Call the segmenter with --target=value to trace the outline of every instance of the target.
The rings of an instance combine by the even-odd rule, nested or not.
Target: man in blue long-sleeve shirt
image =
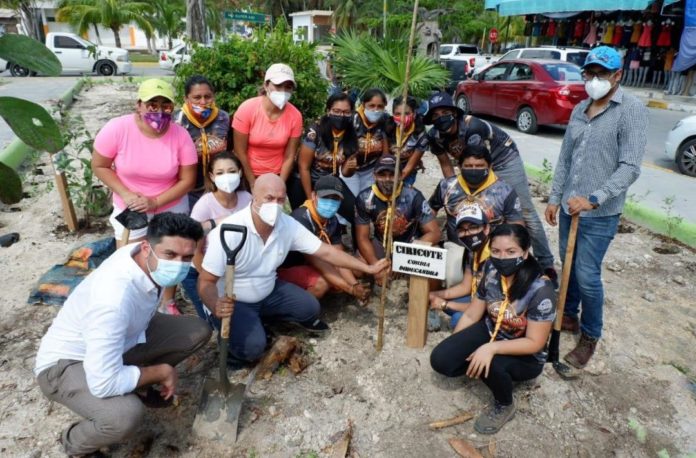
[[[572,215],[580,215],[574,259],[570,277],[563,321],[563,330],[582,333],[576,348],[564,357],[566,361],[578,369],[584,367],[593,355],[602,331],[602,316],[604,297],[601,275],[601,266],[607,250],[617,230],[629,186],[638,178],[647,140],[646,135],[648,123],[647,109],[637,98],[624,92],[619,85],[622,74],[621,58],[614,49],[602,46],[591,51],[587,56],[582,72],[589,98],[577,105],[573,111],[562,145],[545,214],[548,223],[555,227],[560,206],[559,247],[562,258],[565,254]],[[578,322],[579,305],[582,304],[582,316]]]

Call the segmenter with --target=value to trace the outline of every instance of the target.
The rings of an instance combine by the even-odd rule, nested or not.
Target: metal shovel
[[[129,243],[130,231],[145,228],[148,224],[148,219],[146,214],[126,208],[126,209],[116,216],[115,218],[124,228],[121,240],[122,245],[125,245]]]
[[[575,379],[578,375],[577,371],[559,360],[559,353],[560,337],[570,275],[576,243],[579,220],[579,214],[576,214],[571,217],[571,222],[562,273],[562,276],[554,325],[549,344],[548,357],[548,362],[552,363],[554,369],[563,379]]]
[[[218,343],[219,347],[219,375],[218,380],[207,377],[204,382],[203,391],[193,427],[194,433],[200,437],[212,440],[221,440],[227,437],[232,438],[232,443],[236,441],[239,417],[245,392],[247,388],[253,381],[256,372],[251,373],[246,384],[239,383],[231,384],[227,375],[227,360],[230,329],[230,316],[221,320],[220,334]],[[247,227],[229,224],[222,224],[220,228],[220,237],[222,246],[226,254],[225,293],[227,297],[234,298],[234,276],[236,255],[243,246],[247,236]],[[227,245],[225,235],[230,232],[236,232],[241,233],[241,239],[236,248],[232,249]]]

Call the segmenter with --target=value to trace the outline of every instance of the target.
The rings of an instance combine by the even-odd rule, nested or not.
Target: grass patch
[[[159,58],[158,54],[149,54],[130,52],[129,54],[129,58],[131,62],[144,62],[157,63]]]

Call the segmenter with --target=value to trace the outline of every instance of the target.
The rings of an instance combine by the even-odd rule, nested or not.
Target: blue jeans
[[[450,310],[446,310],[445,313],[451,317],[450,322],[450,328],[453,329],[455,328],[459,320],[463,316],[464,312]],[[471,303],[471,296],[467,295],[459,298],[451,299],[450,302],[465,303]]]
[[[317,299],[306,291],[293,284],[277,279],[272,292],[260,302],[250,303],[239,301],[235,302],[230,331],[229,350],[231,356],[238,360],[250,362],[257,360],[262,356],[267,342],[266,333],[263,326],[263,322],[276,322],[280,321],[301,323],[315,320],[319,316],[320,305]],[[209,320],[216,329],[220,329],[220,320],[211,315]]]
[[[592,338],[601,338],[603,320],[602,315],[604,295],[601,273],[602,262],[607,250],[617,231],[620,215],[603,217],[581,217],[579,221],[576,244],[565,306],[564,315],[576,318],[582,302],[581,331]],[[559,246],[561,259],[564,261],[570,227],[571,217],[561,208],[559,223]]]
[[[539,262],[542,268],[553,268],[554,264],[554,259],[541,221],[535,209],[529,189],[528,179],[520,155],[510,160],[500,168],[494,167],[494,171],[497,176],[508,184],[513,187],[519,198],[526,227],[530,234],[532,241],[533,254]]]
[[[208,320],[207,314],[205,311],[204,306],[197,290],[197,282],[199,275],[198,271],[191,265],[188,275],[181,283],[181,285],[186,293],[187,296],[193,304],[198,316],[204,320]]]

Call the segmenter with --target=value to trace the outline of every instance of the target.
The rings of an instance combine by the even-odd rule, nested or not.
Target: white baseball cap
[[[285,64],[281,63],[275,63],[270,66],[267,70],[265,76],[264,81],[271,81],[273,84],[278,85],[288,81],[290,81],[295,85],[294,73],[291,67]]]

